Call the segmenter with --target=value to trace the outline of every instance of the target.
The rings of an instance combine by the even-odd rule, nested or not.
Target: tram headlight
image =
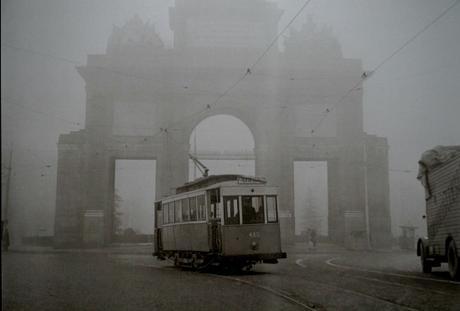
[[[252,241],[251,244],[251,249],[253,250],[257,250],[258,248],[258,243],[256,241]]]

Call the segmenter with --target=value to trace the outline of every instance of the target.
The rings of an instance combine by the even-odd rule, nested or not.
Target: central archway
[[[200,121],[191,132],[189,139],[190,148],[189,152],[197,158],[210,169],[210,175],[225,174],[234,174],[255,175],[255,152],[254,154],[255,142],[254,135],[246,124],[239,119],[231,115],[225,114],[218,114],[206,118]],[[201,173],[191,160],[189,162],[189,181],[201,176]]]

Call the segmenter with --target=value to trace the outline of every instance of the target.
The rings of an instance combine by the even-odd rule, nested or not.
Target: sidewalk
[[[80,248],[58,249],[51,247],[29,246],[21,245],[23,246],[14,246],[10,247],[8,252],[25,253],[92,253],[121,254],[144,255],[151,255],[153,251],[152,243],[138,243],[134,244],[124,243],[119,243],[117,244],[112,244],[106,247],[100,248]],[[349,251],[353,252],[352,250],[348,250],[342,246],[329,243],[318,243],[316,247],[309,246],[305,243],[297,242],[298,243],[283,246],[281,250],[289,255],[300,254],[322,254],[341,253]],[[372,250],[369,252],[395,252],[395,250]]]
[[[113,244],[109,246],[101,248],[79,248],[57,249],[52,247],[30,246],[23,245],[19,246],[14,246],[9,248],[8,252],[17,253],[60,253],[84,253],[107,254],[125,254],[140,255],[142,254],[147,255],[151,255],[153,251],[152,243],[140,243],[136,244]],[[3,249],[1,253],[4,253]]]

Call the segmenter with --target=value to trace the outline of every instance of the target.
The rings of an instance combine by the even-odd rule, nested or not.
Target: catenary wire
[[[323,117],[319,120],[317,124],[312,128],[311,133],[313,135],[321,125],[324,120],[329,114],[333,110],[337,108],[351,93],[361,87],[362,83],[375,75],[379,69],[380,69],[415,40],[432,26],[438,22],[443,17],[453,8],[460,3],[460,0],[456,0],[438,15],[430,22],[423,27],[411,37],[407,40],[399,47],[393,51],[390,55],[385,58],[372,70],[363,72],[360,78],[344,95],[332,106],[324,111]]]

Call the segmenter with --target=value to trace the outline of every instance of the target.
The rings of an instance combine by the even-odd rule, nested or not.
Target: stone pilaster
[[[391,247],[391,221],[389,197],[389,176],[388,149],[387,139],[368,135],[366,139],[367,165],[367,175],[368,187],[367,185],[371,241],[372,246],[378,248],[387,247]]]
[[[58,163],[57,178],[56,201],[54,246],[59,248],[68,247],[76,247],[81,245],[82,233],[82,214],[86,205],[86,187],[85,183],[86,179],[86,165],[84,149],[85,136],[83,131],[60,136],[58,146]]]

